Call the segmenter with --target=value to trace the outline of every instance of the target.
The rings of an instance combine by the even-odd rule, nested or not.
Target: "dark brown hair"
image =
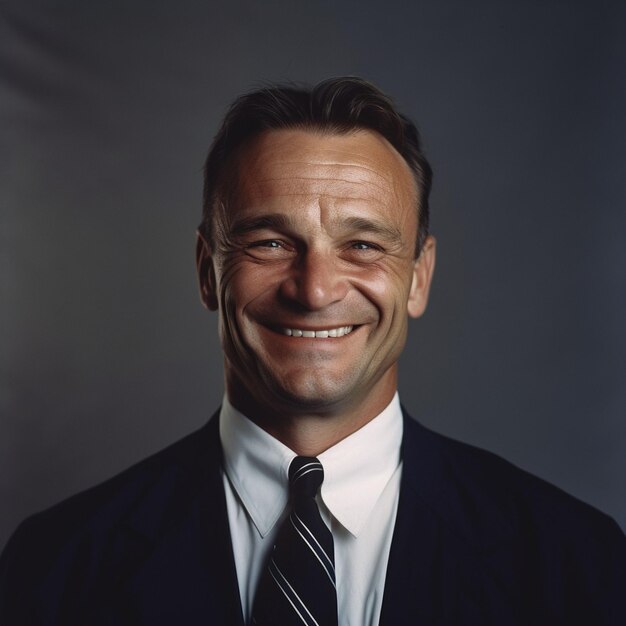
[[[204,185],[203,218],[199,230],[208,241],[213,240],[213,215],[216,204],[222,195],[225,171],[240,148],[264,131],[293,128],[310,129],[325,132],[343,134],[362,129],[375,131],[385,138],[407,162],[416,180],[418,193],[418,213],[419,223],[416,250],[417,257],[428,234],[429,218],[428,199],[432,182],[432,169],[423,153],[420,137],[415,125],[406,117],[397,111],[391,99],[371,83],[356,77],[340,77],[326,80],[310,88],[294,85],[270,85],[238,97],[230,107],[210,148],[204,168]]]

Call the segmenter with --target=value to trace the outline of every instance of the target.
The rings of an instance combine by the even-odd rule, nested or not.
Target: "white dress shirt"
[[[379,621],[388,559],[398,503],[401,471],[400,447],[403,429],[401,409],[397,393],[391,402],[378,416],[354,433],[318,456],[324,468],[324,480],[317,500],[322,517],[332,531],[334,543],[339,622],[340,626],[376,626]],[[220,415],[220,436],[224,454],[225,471],[223,477],[229,522],[244,619],[247,623],[252,610],[256,587],[281,523],[287,514],[288,494],[288,468],[296,454],[236,410],[225,396]]]

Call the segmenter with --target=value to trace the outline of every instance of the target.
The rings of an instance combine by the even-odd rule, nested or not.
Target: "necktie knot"
[[[311,497],[315,497],[324,479],[324,473],[322,465],[317,458],[311,457],[297,456],[292,461],[289,468],[289,479],[291,487],[291,492],[294,497],[300,496]]]

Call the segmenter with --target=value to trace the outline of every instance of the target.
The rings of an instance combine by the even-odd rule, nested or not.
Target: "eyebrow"
[[[234,235],[242,235],[251,232],[264,229],[272,229],[287,230],[291,228],[293,223],[293,219],[283,214],[273,213],[259,216],[244,218],[237,221],[231,226],[231,233]]]
[[[296,220],[291,216],[280,213],[266,214],[266,215],[243,218],[235,222],[231,227],[231,234],[239,236],[262,229],[273,229],[285,231],[293,231]],[[354,216],[341,220],[339,227],[343,230],[353,232],[374,234],[393,244],[402,244],[403,240],[402,232],[397,228],[376,220]]]
[[[350,217],[342,220],[341,226],[348,230],[371,233],[377,235],[390,242],[400,244],[403,240],[402,233],[399,229],[384,223],[378,221],[360,217]]]

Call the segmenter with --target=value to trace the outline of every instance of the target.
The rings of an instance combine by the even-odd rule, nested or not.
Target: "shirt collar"
[[[376,417],[354,433],[318,456],[324,468],[324,482],[321,489],[321,499],[332,515],[354,536],[358,536],[388,482],[399,465],[403,426],[401,409],[397,392],[388,406]],[[296,454],[286,446],[263,430],[231,405],[225,395],[220,414],[220,436],[223,449],[226,474],[248,514],[262,537],[266,536],[280,518],[288,502],[288,468]]]

